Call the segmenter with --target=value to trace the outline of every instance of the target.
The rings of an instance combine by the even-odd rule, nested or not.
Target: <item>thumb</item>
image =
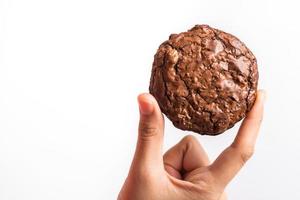
[[[163,145],[164,120],[158,104],[153,96],[145,93],[138,96],[138,100],[140,113],[140,119],[138,131],[138,138],[133,164],[137,165],[143,169],[156,167],[161,166],[163,169],[162,143]]]

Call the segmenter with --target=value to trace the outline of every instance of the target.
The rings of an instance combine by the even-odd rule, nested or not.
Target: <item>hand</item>
[[[195,137],[191,136],[184,137],[179,143],[174,146],[163,155],[162,151],[164,127],[164,119],[159,107],[154,97],[148,94],[143,94],[138,97],[140,112],[140,118],[138,139],[135,153],[129,173],[120,193],[117,200],[215,200],[226,199],[224,192],[225,188],[252,155],[254,150],[255,142],[257,137],[263,114],[263,110],[264,92],[258,91],[257,97],[254,106],[243,121],[235,139],[231,145],[224,150],[211,165],[207,155]]]

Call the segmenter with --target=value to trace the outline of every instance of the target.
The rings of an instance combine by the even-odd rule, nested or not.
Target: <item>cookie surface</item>
[[[172,34],[167,41],[161,44],[154,57],[149,91],[156,98],[163,113],[173,122],[174,126],[180,129],[193,131],[200,134],[207,135],[217,135],[234,126],[235,123],[241,120],[252,107],[255,101],[258,79],[258,73],[256,59],[250,50],[238,39],[232,35],[205,25],[197,25],[188,31],[178,34]]]

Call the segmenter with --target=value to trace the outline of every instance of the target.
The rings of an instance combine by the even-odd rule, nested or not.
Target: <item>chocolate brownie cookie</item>
[[[178,34],[172,34],[167,41],[161,44],[154,58],[149,91],[156,98],[163,113],[173,122],[174,126],[180,129],[193,131],[205,135],[217,135],[234,126],[235,123],[241,120],[252,107],[255,101],[258,79],[258,72],[256,59],[250,50],[239,39],[232,35],[205,25],[197,25],[188,31]]]

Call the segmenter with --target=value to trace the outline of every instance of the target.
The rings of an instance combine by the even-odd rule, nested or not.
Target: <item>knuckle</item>
[[[244,164],[251,158],[254,153],[254,147],[251,146],[247,147],[232,146],[231,148],[233,149],[240,158],[242,164]]]
[[[182,139],[183,144],[184,143],[192,143],[197,142],[197,140],[195,136],[191,135],[188,135],[186,136]]]
[[[146,138],[151,137],[157,134],[158,133],[158,129],[157,126],[154,125],[148,122],[141,122],[139,126],[139,131],[142,137],[148,139]]]
[[[247,148],[246,148],[241,152],[240,156],[241,154],[241,159],[243,163],[245,163],[251,158],[254,153],[254,149],[251,147]]]

